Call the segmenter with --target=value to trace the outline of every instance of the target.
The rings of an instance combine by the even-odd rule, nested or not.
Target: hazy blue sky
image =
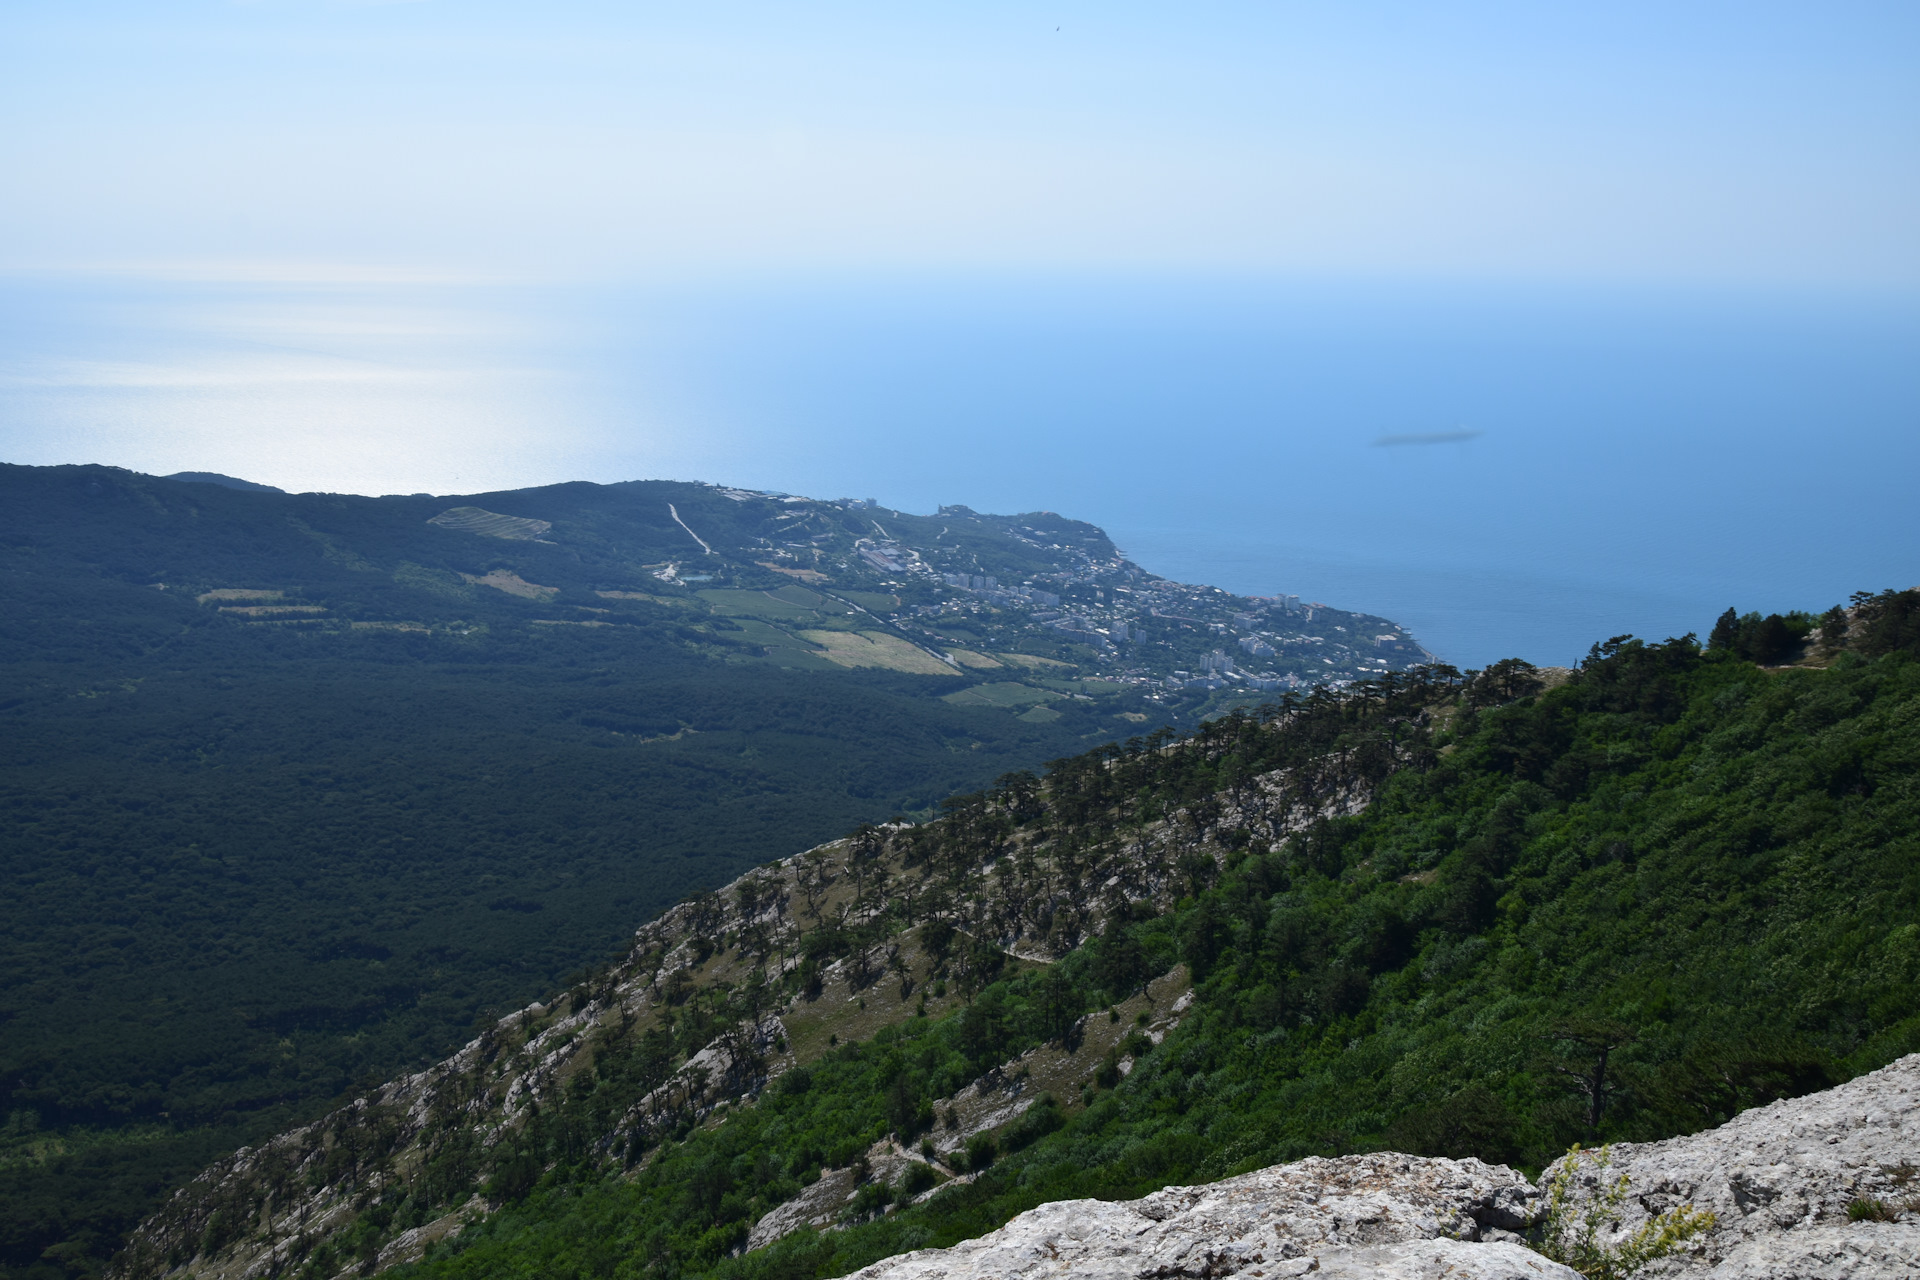
[[[98,2],[10,0],[0,11],[0,262],[13,267],[122,265],[289,274],[641,273],[858,266],[1231,267],[1345,273],[1781,284],[1908,290],[1920,284],[1920,6],[1909,3],[1287,4],[567,3]]]
[[[1253,592],[1294,591],[1396,618],[1450,658],[1478,663],[1511,652],[1566,662],[1604,635],[1698,629],[1723,607],[1824,608],[1851,591],[1920,581],[1911,478],[1920,467],[1920,3],[1102,4],[193,3],[0,0],[0,461],[218,470],[296,489],[441,493],[660,476],[998,510],[1055,509],[1102,522],[1151,569]],[[1450,433],[1454,443],[1378,448],[1379,437]]]

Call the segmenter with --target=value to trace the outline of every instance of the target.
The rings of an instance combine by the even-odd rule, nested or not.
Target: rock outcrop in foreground
[[[1038,1207],[979,1240],[884,1261],[856,1274],[860,1280],[909,1280],[1065,1277],[1131,1280],[1141,1277],[1427,1276],[1460,1275],[1517,1280],[1575,1280],[1576,1274],[1513,1242],[1532,1216],[1537,1194],[1523,1176],[1503,1166],[1389,1153],[1328,1159],[1313,1158],[1204,1186],[1168,1188],[1133,1202],[1065,1201]],[[1504,1232],[1509,1240],[1471,1244]]]
[[[1652,1214],[1685,1202],[1714,1213],[1718,1223],[1686,1258],[1650,1268],[1650,1274],[1711,1275],[1717,1280],[1781,1280],[1920,1275],[1920,1053],[1830,1090],[1755,1108],[1712,1130],[1656,1143],[1616,1145],[1609,1150],[1611,1176],[1627,1175],[1631,1193],[1622,1206],[1622,1231],[1633,1231]],[[1850,1204],[1874,1204],[1894,1221],[1849,1221]],[[1587,1171],[1580,1180],[1590,1189],[1595,1178]],[[1543,1182],[1555,1175],[1558,1164],[1545,1172]]]
[[[1133,1202],[1065,1201],[1036,1208],[982,1239],[885,1260],[857,1273],[856,1280],[1171,1280],[1175,1277],[1375,1277],[1396,1280],[1577,1280],[1577,1273],[1525,1247],[1520,1233],[1536,1225],[1544,1205],[1540,1191],[1511,1169],[1467,1161],[1375,1154],[1298,1162],[1199,1187],[1170,1188]],[[1616,1237],[1632,1232],[1652,1215],[1682,1203],[1715,1212],[1717,1224],[1680,1254],[1653,1264],[1645,1274],[1736,1280],[1888,1280],[1920,1275],[1920,1055],[1913,1055],[1833,1090],[1752,1110],[1716,1130],[1664,1142],[1614,1147],[1610,1177],[1627,1176],[1629,1189]],[[1850,1220],[1849,1206],[1868,1205],[1892,1221]],[[1590,1195],[1598,1179],[1588,1166],[1574,1184]]]

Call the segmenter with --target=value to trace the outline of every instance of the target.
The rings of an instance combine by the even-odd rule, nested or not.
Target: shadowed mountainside
[[[1543,1168],[1575,1141],[1647,1141],[1709,1129],[1755,1106],[1827,1087],[1920,1048],[1920,664],[1881,624],[1920,603],[1914,592],[1858,600],[1844,647],[1834,629],[1800,667],[1764,670],[1723,646],[1610,640],[1570,674],[1509,662],[1470,677],[1435,667],[1214,720],[1182,740],[1162,734],[1100,749],[947,801],[935,822],[875,827],[749,875],[642,928],[625,960],[498,1024],[452,1059],[211,1170],[146,1226],[121,1264],[126,1275],[334,1275],[365,1268],[408,1275],[823,1276],[983,1234],[1038,1204],[1081,1197],[1124,1199],[1314,1155],[1387,1150]]]

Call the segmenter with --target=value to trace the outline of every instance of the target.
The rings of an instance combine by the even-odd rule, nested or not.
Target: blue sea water
[[[20,276],[0,282],[0,457],[15,462],[101,461],[152,471],[215,469],[293,488],[457,492],[551,482],[668,476],[819,495],[872,497],[896,509],[1054,510],[1096,522],[1150,570],[1254,594],[1285,592],[1394,618],[1446,660],[1476,666],[1509,654],[1566,664],[1609,635],[1702,632],[1721,609],[1824,609],[1855,590],[1920,584],[1920,304],[1890,299],[1218,277],[916,276],[557,286],[376,281],[209,282]]]

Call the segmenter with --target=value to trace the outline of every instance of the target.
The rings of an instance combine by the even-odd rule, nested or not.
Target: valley
[[[1576,1142],[1652,1142],[1723,1126],[1753,1109],[1863,1076],[1920,1050],[1920,952],[1915,945],[1920,683],[1911,632],[1920,592],[1882,592],[1831,615],[1794,664],[1764,670],[1723,645],[1611,639],[1572,672],[1543,673],[1514,661],[1471,676],[1432,666],[1104,747],[948,800],[932,822],[872,824],[681,904],[639,930],[622,959],[492,1025],[451,1059],[368,1091],[337,1113],[217,1165],[144,1226],[119,1268],[127,1276],[837,1276],[912,1250],[972,1240],[1050,1201],[1114,1201],[1321,1156],[1265,1175],[1318,1200],[1312,1169],[1417,1172],[1422,1158],[1546,1170]],[[1538,1221],[1519,1209],[1499,1213],[1498,1260]],[[1827,1187],[1820,1231],[1845,1231],[1846,1212]],[[1857,1173],[1896,1189],[1898,1170]]]
[[[0,1265],[7,1275],[94,1275],[167,1192],[221,1154],[322,1113],[353,1090],[438,1060],[483,1025],[615,955],[638,922],[767,860],[790,856],[865,821],[934,817],[945,797],[1159,725],[1192,725],[1268,695],[1256,680],[1334,683],[1424,655],[1358,647],[1334,665],[1248,666],[1239,639],[1298,625],[1337,637],[1399,629],[1359,614],[1302,612],[1196,589],[1206,607],[1116,640],[1119,621],[1154,616],[1114,598],[1176,589],[1121,557],[1097,528],[1057,517],[909,516],[873,507],[688,484],[580,485],[452,498],[289,494],[212,479],[168,480],[107,467],[0,467],[0,809],[10,893],[0,903]],[[1055,595],[1092,631],[1052,625]]]

